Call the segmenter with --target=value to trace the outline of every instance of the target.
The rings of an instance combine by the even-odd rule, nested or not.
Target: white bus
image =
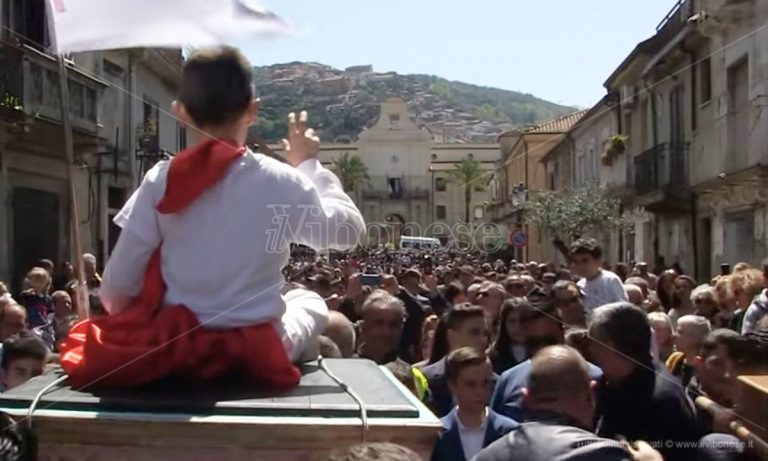
[[[400,236],[400,249],[415,249],[419,250],[438,249],[443,246],[438,238],[424,237],[404,236]]]

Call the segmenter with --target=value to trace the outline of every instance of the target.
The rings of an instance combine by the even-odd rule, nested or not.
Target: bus
[[[400,236],[400,249],[432,250],[442,248],[442,244],[438,238],[428,237]]]

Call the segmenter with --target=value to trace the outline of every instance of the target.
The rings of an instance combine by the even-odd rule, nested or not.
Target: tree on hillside
[[[451,182],[459,185],[464,188],[465,210],[465,221],[470,224],[471,218],[470,208],[473,189],[484,190],[491,178],[482,168],[480,162],[472,158],[465,158],[454,165],[454,169],[449,171],[448,174]]]
[[[345,192],[351,192],[362,186],[367,184],[370,180],[367,166],[362,161],[359,156],[345,153],[338,158],[333,160],[331,169],[339,179]]]
[[[556,245],[561,252],[567,243],[580,237],[593,229],[614,230],[627,230],[631,225],[631,221],[620,212],[620,200],[605,195],[604,191],[594,187],[551,191],[530,191],[527,199],[521,209],[524,222],[537,225],[548,232],[553,238]]]

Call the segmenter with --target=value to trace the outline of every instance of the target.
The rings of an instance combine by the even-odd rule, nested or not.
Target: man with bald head
[[[338,348],[343,358],[349,358],[353,356],[355,351],[355,332],[354,327],[345,315],[336,311],[330,311],[326,328],[323,335],[332,340]]]
[[[632,284],[625,284],[624,288],[626,292],[630,303],[638,307],[642,307],[644,303],[645,299],[642,288],[636,285]]]
[[[567,346],[557,345],[543,348],[533,358],[527,385],[523,390],[523,395],[527,418],[519,428],[487,447],[476,457],[474,461],[543,461],[547,460],[574,461],[578,460],[627,461],[634,459],[662,461],[660,455],[647,445],[641,444],[637,450],[631,450],[617,441],[598,437],[592,432],[595,413],[594,388],[596,384],[591,378],[588,364],[577,351]]]

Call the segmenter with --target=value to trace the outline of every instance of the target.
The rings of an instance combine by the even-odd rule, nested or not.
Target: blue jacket
[[[527,386],[531,368],[531,361],[527,360],[503,373],[497,383],[490,404],[492,410],[516,421],[523,421],[523,414],[522,389]],[[590,373],[592,379],[599,382],[602,378],[603,374],[601,370],[593,364],[589,363]]]
[[[450,413],[441,419],[443,426],[443,431],[436,444],[431,459],[433,461],[470,461],[465,459],[460,437],[458,416],[456,407]],[[483,446],[484,448],[513,430],[517,429],[519,425],[516,421],[489,410],[487,420],[487,424]]]
[[[421,370],[428,380],[429,384],[429,395],[427,399],[427,404],[437,417],[441,418],[447,415],[454,407],[455,403],[449,389],[445,376],[445,365],[446,359],[444,356],[442,359],[430,365],[423,367]],[[494,373],[491,379],[495,385],[499,377]]]

